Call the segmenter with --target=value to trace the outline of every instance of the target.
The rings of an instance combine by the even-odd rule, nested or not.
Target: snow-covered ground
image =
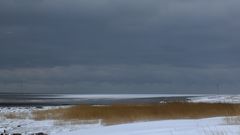
[[[8,119],[2,120],[0,122],[1,127],[0,128],[1,131],[6,130],[11,132],[9,133],[16,133],[29,134],[33,133],[42,132],[52,135],[240,135],[240,125],[236,124],[228,124],[224,119],[226,118],[220,117],[212,118],[189,120],[169,120],[146,122],[139,122],[135,123],[118,125],[108,126],[103,126],[99,123],[93,124],[72,124],[68,123],[62,124],[57,124],[56,121],[51,120],[37,121],[32,120],[28,119],[23,120],[11,119],[13,120]]]
[[[240,103],[240,95],[207,95],[205,96],[200,96],[189,98],[190,100],[190,102],[198,102],[213,103]]]
[[[143,122],[127,124],[118,125],[110,126],[103,127],[99,126],[86,129],[79,129],[75,131],[70,131],[55,134],[58,135],[111,135],[239,135],[240,133],[240,125],[232,125],[234,124],[228,125],[226,122],[223,117],[218,117],[216,118],[201,119],[195,120],[167,120],[161,121],[147,122]]]
[[[43,132],[52,135],[240,135],[240,120],[236,123],[230,123],[226,121],[226,118],[222,117],[200,119],[196,119],[164,120],[160,121],[140,122],[117,125],[107,126],[101,125],[101,120],[91,121],[87,123],[89,124],[84,123],[84,124],[78,121],[74,122],[61,122],[53,120],[46,120],[38,121],[31,119],[31,112],[35,110],[43,110],[52,108],[56,107],[46,107],[42,108],[32,107],[0,107],[0,134],[5,130],[10,134],[15,133],[20,133],[26,135],[33,133]],[[240,103],[240,95],[211,95],[207,96],[192,97],[190,102],[205,102],[210,103],[220,102],[229,103]],[[5,117],[5,115],[10,113],[22,113],[27,114],[30,116],[23,119],[10,119]]]
[[[65,122],[66,123],[60,123],[56,121],[52,120],[34,121],[36,120],[28,119],[0,119],[0,133],[1,133],[5,130],[10,134],[16,133],[20,133],[24,135],[28,135],[34,133],[38,133],[42,132],[48,134],[58,134],[63,132],[67,134],[64,135],[68,135],[70,132],[79,130],[83,129],[87,129],[96,127],[100,127],[100,125],[99,123],[93,124],[73,124]]]
[[[70,123],[64,123],[64,125],[59,124],[59,122],[53,120],[49,120],[37,121],[32,119],[32,111],[43,110],[52,109],[62,107],[68,107],[66,106],[46,106],[41,108],[35,107],[0,107],[0,133],[3,133],[5,129],[7,132],[11,134],[15,133],[28,134],[41,132],[48,133],[48,134],[56,132],[56,133],[68,130],[70,131],[75,129],[79,129],[83,127],[85,128],[89,125],[78,125],[76,124],[74,125]],[[13,117],[14,118],[7,118],[9,117]],[[98,125],[100,124],[96,124],[94,125]],[[13,116],[10,115],[13,114]],[[92,124],[91,127],[93,126]]]
[[[44,110],[57,108],[62,107],[68,107],[66,106],[52,106],[36,107],[31,106],[29,107],[0,107],[0,114],[13,113],[31,113],[33,111],[40,110]]]

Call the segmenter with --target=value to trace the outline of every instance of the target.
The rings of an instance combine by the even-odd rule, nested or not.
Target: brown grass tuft
[[[119,104],[107,106],[102,106],[82,105],[74,106],[67,108],[63,108],[33,112],[33,117],[38,120],[47,119],[66,120],[64,121],[73,120],[96,120],[101,119],[103,123],[108,125],[111,124],[128,123],[126,122],[143,121],[151,120],[168,119],[191,118],[200,118],[222,116],[235,116],[240,114],[240,104],[215,103],[188,103],[177,102],[173,103],[151,104]]]

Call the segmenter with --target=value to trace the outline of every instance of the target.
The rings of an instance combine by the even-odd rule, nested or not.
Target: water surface
[[[158,94],[88,94],[90,95],[82,94],[42,94],[20,93],[0,93],[0,106],[24,106],[45,105],[49,106],[50,105],[67,105],[88,104],[97,104],[102,105],[106,104],[123,103],[157,103],[162,102],[187,101],[190,97],[194,97],[198,95],[180,95]]]

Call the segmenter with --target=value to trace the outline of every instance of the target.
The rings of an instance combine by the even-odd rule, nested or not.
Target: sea
[[[131,103],[154,103],[167,102],[171,102],[188,101],[190,98],[200,96],[198,95],[180,95],[174,94],[176,95],[170,94],[46,94],[40,93],[42,94],[30,93],[0,93],[0,106],[44,106],[77,105],[81,104],[102,105],[118,104]]]

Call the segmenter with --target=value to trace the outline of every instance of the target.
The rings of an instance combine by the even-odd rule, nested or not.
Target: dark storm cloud
[[[76,66],[47,68],[28,68],[22,69],[0,70],[0,82],[2,89],[18,92],[24,91],[27,92],[32,92],[33,90],[37,92],[51,90],[50,92],[72,93],[76,92],[85,93],[169,93],[211,93],[220,92],[222,93],[227,92],[223,89],[228,88],[228,93],[236,93],[240,86],[238,83],[240,80],[239,76],[240,70],[239,68],[214,67],[204,68],[188,68],[170,67],[166,65],[143,65],[139,66],[129,65],[115,65],[99,66],[95,67],[91,66],[74,65]]]
[[[92,93],[111,92],[109,93],[134,92],[149,93],[147,92],[172,93],[215,93],[216,85],[221,84],[227,89],[231,89],[231,92],[236,92],[239,87],[238,82],[240,78],[238,74],[239,61],[240,57],[239,52],[240,28],[239,1],[235,0],[226,1],[224,0],[147,0],[118,0],[114,1],[110,0],[33,0],[0,0],[0,73],[1,85],[2,91],[6,90],[19,91],[35,91],[32,89],[41,89],[46,92],[52,89],[52,93],[58,90],[61,92],[85,92],[91,90]],[[18,90],[19,86],[24,81],[24,90]]]

